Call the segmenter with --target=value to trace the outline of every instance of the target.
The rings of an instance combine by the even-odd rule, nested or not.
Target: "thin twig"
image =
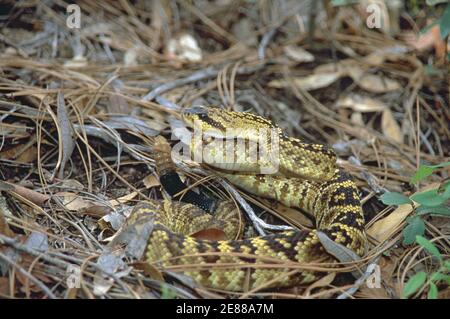
[[[150,101],[154,99],[161,94],[178,87],[186,85],[192,83],[210,78],[216,77],[218,73],[223,69],[221,68],[208,67],[208,68],[195,72],[188,76],[183,78],[178,79],[174,81],[163,84],[157,87],[144,96],[141,100]],[[236,72],[238,75],[245,74],[253,73],[263,67],[264,63],[251,67],[249,66],[243,66],[238,68]]]
[[[368,277],[372,275],[373,273],[371,270],[370,272],[368,267],[365,272],[361,277],[356,280],[352,288],[351,288],[347,290],[337,297],[337,299],[346,299],[353,295],[361,286],[361,285],[365,283]],[[378,261],[380,257],[381,256],[379,256],[375,258],[375,260],[369,264],[374,264],[379,267],[378,265]]]

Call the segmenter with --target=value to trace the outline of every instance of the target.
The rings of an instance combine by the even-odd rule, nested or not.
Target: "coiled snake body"
[[[155,202],[144,202],[136,205],[129,220],[135,220],[144,215],[154,215],[154,227],[149,239],[146,255],[147,262],[180,271],[206,287],[235,291],[246,291],[260,287],[265,288],[287,286],[311,282],[317,278],[317,271],[294,266],[320,262],[331,263],[336,262],[336,258],[327,253],[319,239],[318,232],[324,233],[333,241],[346,247],[361,257],[365,252],[367,242],[364,230],[365,223],[357,188],[348,174],[337,168],[335,154],[322,145],[303,143],[297,139],[284,136],[279,128],[264,118],[247,113],[241,113],[211,108],[193,108],[183,114],[185,122],[191,127],[208,132],[201,140],[192,139],[191,148],[196,150],[200,141],[208,146],[207,150],[214,153],[220,138],[225,137],[225,131],[230,128],[238,129],[239,133],[228,134],[231,139],[241,138],[245,143],[255,138],[255,131],[246,129],[269,129],[276,132],[279,161],[278,171],[271,174],[257,174],[262,162],[249,164],[245,161],[251,154],[245,151],[235,155],[245,159],[239,163],[227,163],[211,160],[207,164],[232,183],[244,190],[256,195],[276,200],[287,206],[298,208],[309,213],[315,218],[316,227],[313,231],[291,230],[265,236],[238,240],[242,232],[242,219],[238,210],[233,202],[222,200],[215,204],[205,203],[192,192],[193,199],[181,199],[192,204],[173,201]],[[155,158],[162,184],[169,193],[174,194],[183,188],[170,158],[170,147],[161,139],[157,139]],[[207,240],[195,235],[206,229],[218,229],[226,236],[225,240]]]

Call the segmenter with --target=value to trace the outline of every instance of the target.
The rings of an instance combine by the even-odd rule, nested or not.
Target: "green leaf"
[[[445,183],[441,186],[441,188],[443,191],[441,196],[446,199],[450,199],[450,181]]]
[[[435,165],[429,166],[436,169],[440,168],[444,168],[445,167],[450,166],[450,161],[446,162]]]
[[[417,235],[416,238],[416,242],[421,246],[429,253],[437,258],[442,262],[442,257],[439,251],[433,243],[425,238],[419,235]]]
[[[414,242],[417,235],[423,235],[425,230],[425,225],[423,221],[419,216],[416,216],[408,220],[408,225],[404,228],[403,233],[404,238],[403,243],[406,245],[412,244]]]
[[[445,197],[440,194],[439,195],[438,189],[433,189],[428,191],[427,191],[414,194],[414,195],[410,196],[410,199],[414,201],[423,205],[433,207],[441,205],[447,200]]]
[[[435,68],[431,65],[427,64],[426,66],[425,64],[424,70],[426,74],[427,75],[432,76],[436,76],[442,73],[442,70]],[[411,183],[415,183],[415,181],[410,181]],[[420,167],[419,168],[420,170]]]
[[[429,6],[433,6],[440,3],[445,3],[449,1],[450,0],[426,0],[426,4]]]
[[[446,260],[445,262],[444,260],[444,266],[449,272],[450,270],[450,260]]]
[[[438,291],[437,287],[434,283],[430,283],[429,288],[428,295],[428,299],[438,299]]]
[[[425,272],[421,271],[422,272],[419,272],[409,279],[404,288],[403,292],[404,298],[407,298],[413,294],[424,284],[427,277],[427,275]]]
[[[161,294],[161,299],[173,299],[177,297],[177,291],[168,285],[167,284],[163,284],[165,285],[162,285]]]
[[[435,26],[439,24],[440,20],[440,19],[437,20],[432,22],[421,29],[419,31],[419,35],[424,35],[429,31]]]
[[[441,17],[439,26],[440,28],[440,33],[441,39],[445,39],[450,33],[450,4],[448,4],[444,12],[442,17]]]
[[[449,286],[450,284],[450,275],[448,275],[438,272],[434,272],[431,276],[431,281],[436,283],[441,282],[446,282]]]
[[[358,0],[332,0],[331,2],[332,6],[336,7],[339,6],[344,6],[354,4],[358,2]]]
[[[411,178],[410,182],[412,183],[416,183],[431,175],[436,170],[440,168],[443,168],[447,166],[450,166],[450,161],[446,162],[435,165],[421,165],[416,172]]]
[[[411,200],[406,196],[400,193],[394,192],[387,192],[380,196],[380,199],[384,204],[389,205],[399,205],[411,203]]]
[[[421,206],[416,209],[416,213],[419,215],[423,215],[428,214],[435,215],[450,216],[450,207],[444,205],[440,205],[438,206],[433,207],[425,206]]]
[[[433,174],[434,170],[434,168],[429,166],[423,165],[421,165],[415,174],[411,178],[410,182],[414,184]]]

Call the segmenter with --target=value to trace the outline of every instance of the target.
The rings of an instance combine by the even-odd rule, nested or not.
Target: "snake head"
[[[258,135],[258,130],[270,130],[275,129],[278,133],[279,128],[272,123],[271,121],[259,116],[250,113],[230,111],[223,109],[211,107],[204,107],[196,106],[191,108],[185,109],[182,113],[182,117],[186,124],[195,130],[199,130],[208,136],[227,138],[232,138],[257,139]]]
[[[182,118],[186,124],[190,126],[191,128],[195,128],[195,126],[207,121],[208,117],[208,108],[200,106],[193,106],[195,107],[188,108],[183,110],[181,114]]]
[[[195,106],[190,108],[186,109],[182,112],[182,118],[187,125],[191,128],[200,132],[206,133],[211,136],[222,137],[225,135],[226,127],[222,124],[221,117],[219,112],[223,110],[198,106]]]

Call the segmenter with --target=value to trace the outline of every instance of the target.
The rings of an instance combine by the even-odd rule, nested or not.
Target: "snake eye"
[[[183,111],[184,114],[187,115],[196,115],[200,117],[201,116],[206,116],[207,112],[207,109],[203,107],[199,106],[193,106],[195,107],[188,108]]]

